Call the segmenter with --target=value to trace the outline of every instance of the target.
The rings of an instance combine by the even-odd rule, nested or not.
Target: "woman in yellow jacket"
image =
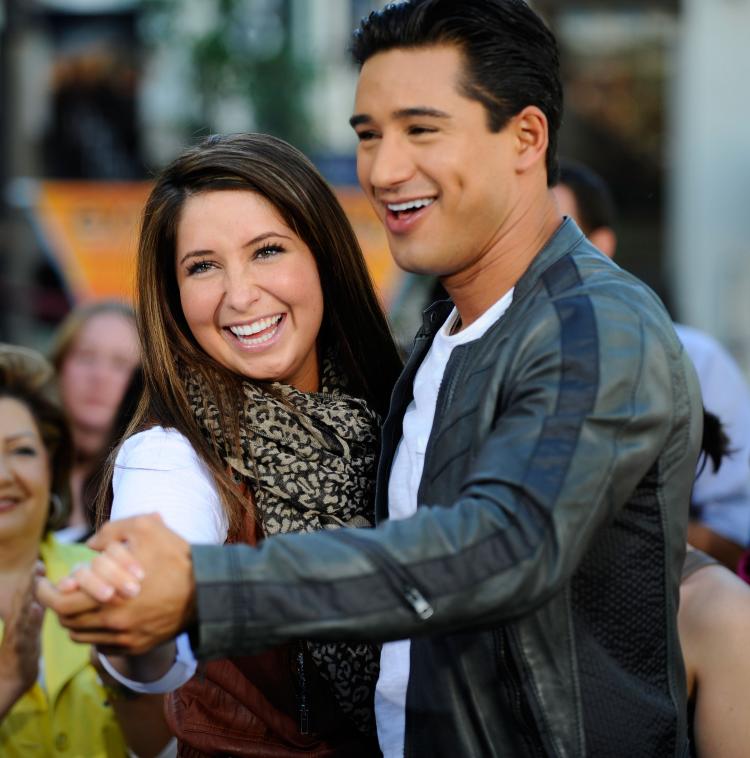
[[[0,344],[0,640],[0,753],[4,758],[60,755],[91,758],[128,755],[128,747],[140,756],[157,755],[169,739],[162,717],[159,699],[127,696],[104,685],[90,661],[90,647],[73,644],[52,613],[44,615],[33,596],[33,574],[43,569],[53,581],[69,574],[76,563],[90,560],[91,554],[84,546],[59,544],[50,533],[67,518],[65,505],[72,448],[66,423],[55,394],[53,369],[37,352]]]

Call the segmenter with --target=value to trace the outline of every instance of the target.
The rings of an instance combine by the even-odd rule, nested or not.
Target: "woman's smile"
[[[233,325],[224,329],[231,335],[230,339],[234,340],[243,348],[260,348],[269,346],[280,333],[283,328],[285,314],[278,314],[268,317],[262,317],[249,323]]]

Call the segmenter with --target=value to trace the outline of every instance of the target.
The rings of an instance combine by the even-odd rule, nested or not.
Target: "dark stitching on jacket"
[[[575,700],[576,722],[578,726],[577,733],[580,754],[585,756],[586,748],[585,723],[581,695],[580,673],[578,659],[578,654],[575,642],[575,634],[572,610],[573,604],[571,598],[571,586],[569,582],[564,589],[565,603],[567,611],[567,621],[568,645],[571,664],[571,669],[575,692]]]

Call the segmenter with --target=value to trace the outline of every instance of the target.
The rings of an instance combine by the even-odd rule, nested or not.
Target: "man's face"
[[[386,229],[391,251],[398,265],[407,270],[445,276],[465,270],[490,250],[500,239],[519,197],[516,168],[517,141],[511,123],[498,133],[489,132],[485,107],[459,93],[458,87],[463,65],[463,55],[451,44],[414,49],[397,49],[377,54],[365,63],[360,74],[355,101],[355,112],[351,122],[358,136],[357,167],[359,181]]]

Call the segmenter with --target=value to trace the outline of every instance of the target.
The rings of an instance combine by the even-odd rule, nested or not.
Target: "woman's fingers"
[[[70,575],[58,582],[57,588],[61,593],[68,594],[78,590],[83,591],[99,602],[108,602],[116,595],[126,598],[133,597],[140,592],[140,581],[145,574],[126,546],[118,541],[109,545],[104,552],[97,555],[88,564],[79,564]]]
[[[77,567],[71,575],[78,588],[100,602],[108,602],[117,594],[123,597],[134,597],[140,590],[140,586],[131,573],[121,567],[115,560],[104,553],[95,556],[89,564],[83,564]]]
[[[74,592],[64,593],[59,590],[57,586],[44,577],[39,577],[36,581],[35,595],[37,599],[43,606],[51,609],[61,618],[73,616],[101,608],[101,604],[90,595],[79,590]]]
[[[113,542],[106,547],[102,554],[107,556],[111,560],[115,562],[124,570],[130,573],[132,577],[139,581],[143,579],[145,574],[141,566],[123,542]]]

